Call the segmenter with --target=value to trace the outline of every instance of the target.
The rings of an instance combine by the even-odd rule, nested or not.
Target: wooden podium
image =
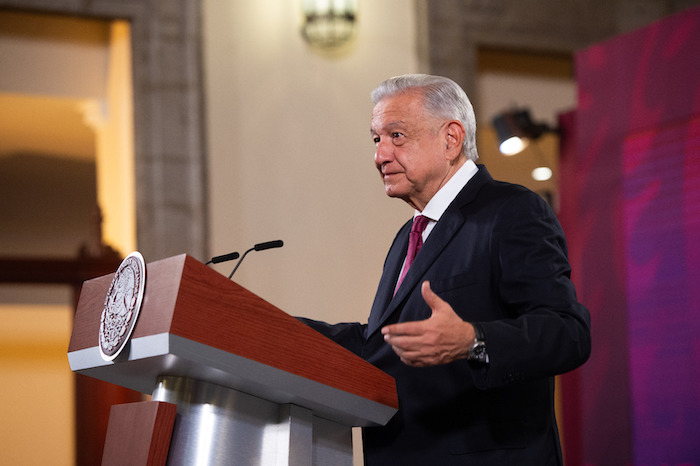
[[[176,416],[167,415],[168,411],[140,403],[121,414],[112,409],[103,464],[127,464],[123,461],[134,450],[133,442],[161,442],[167,454],[153,455],[153,444],[148,458],[167,456],[167,464],[176,465],[313,465],[352,464],[351,426],[384,425],[396,412],[398,405],[394,381],[391,377],[239,285],[187,255],[181,255],[147,264],[145,292],[139,316],[130,339],[121,354],[112,361],[103,360],[98,344],[101,313],[113,274],[85,281],[80,295],[68,352],[69,365],[73,371],[148,394],[158,406],[176,405]],[[147,424],[152,436],[132,434]],[[172,427],[172,435],[168,442],[167,435]],[[158,464],[150,459],[146,464]]]

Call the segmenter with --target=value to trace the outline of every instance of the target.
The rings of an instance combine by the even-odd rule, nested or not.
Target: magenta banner
[[[630,376],[634,424],[633,432],[635,456],[645,464],[687,464],[700,458],[700,277],[700,118],[688,122],[662,127],[628,137],[623,146],[624,188],[624,236],[626,256],[629,344],[632,360]]]
[[[575,141],[564,144],[561,165],[561,219],[568,238],[576,285],[582,302],[591,309],[593,346],[590,360],[570,379],[564,379],[564,396],[570,390],[579,406],[564,412],[564,445],[567,465],[700,465],[700,240],[700,25],[700,8],[696,7],[638,30],[591,47],[576,54],[576,76],[579,97],[577,110],[563,127],[564,140],[573,133]]]

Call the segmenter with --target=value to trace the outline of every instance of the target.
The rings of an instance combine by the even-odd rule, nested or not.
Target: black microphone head
[[[219,256],[212,258],[210,262],[216,264],[227,261],[236,259],[240,256],[238,252],[233,252],[231,253]]]
[[[255,251],[260,251],[273,248],[278,248],[283,246],[283,241],[281,240],[273,240],[275,241],[271,241],[257,244],[253,247]]]

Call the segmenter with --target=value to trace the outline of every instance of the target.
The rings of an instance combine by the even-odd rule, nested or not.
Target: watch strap
[[[475,334],[475,340],[478,341],[485,342],[485,338],[483,330],[480,325],[481,324],[475,323],[472,324]]]

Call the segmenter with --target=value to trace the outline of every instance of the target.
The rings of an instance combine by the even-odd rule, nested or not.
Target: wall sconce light
[[[355,33],[357,13],[357,0],[302,0],[302,5],[304,17],[304,23],[302,27],[302,35],[309,44],[326,50],[335,49],[349,42]]]
[[[513,109],[496,116],[493,120],[493,125],[496,130],[499,141],[499,149],[503,155],[514,155],[520,152],[527,146],[530,141],[538,138],[546,132],[557,132],[557,130],[549,127],[545,124],[533,122],[527,109]]]

